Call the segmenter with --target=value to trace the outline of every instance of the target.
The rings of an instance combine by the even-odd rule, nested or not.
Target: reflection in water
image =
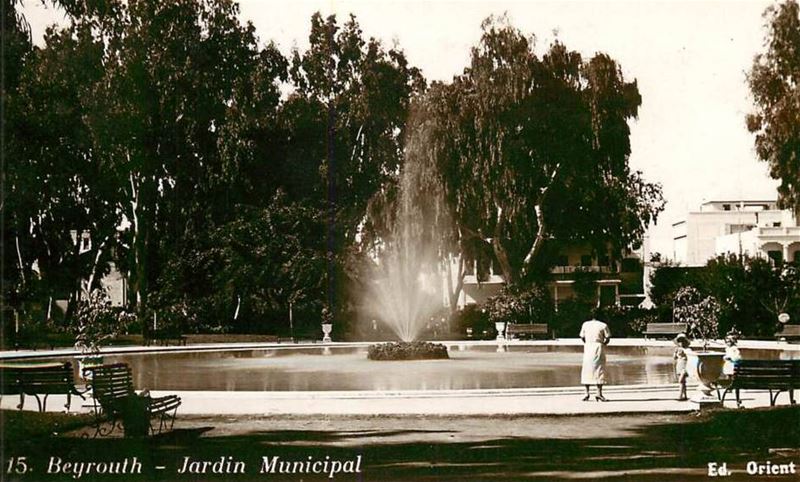
[[[131,364],[137,389],[181,390],[268,391],[391,390],[485,389],[575,386],[580,384],[582,346],[508,346],[506,352],[497,352],[496,346],[476,346],[454,343],[449,346],[450,360],[427,360],[399,362],[366,360],[367,347],[327,347],[211,352],[194,352],[106,356],[107,362],[125,362]],[[607,351],[607,376],[610,384],[659,384],[675,382],[671,347],[611,347]],[[743,357],[753,359],[785,359],[799,354],[772,350],[742,350]]]

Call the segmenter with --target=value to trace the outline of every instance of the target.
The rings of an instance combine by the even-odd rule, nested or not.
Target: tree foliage
[[[660,186],[644,182],[640,173],[631,171],[627,163],[630,152],[628,121],[635,117],[641,101],[635,82],[626,82],[614,59],[600,53],[587,61],[557,41],[540,57],[534,52],[534,39],[527,38],[504,21],[491,18],[484,23],[482,40],[472,51],[471,65],[450,84],[434,85],[423,101],[428,115],[419,117],[430,125],[436,135],[430,143],[434,162],[444,184],[445,196],[460,236],[489,244],[506,280],[512,283],[529,276],[542,261],[542,251],[546,240],[589,242],[599,253],[616,253],[640,240],[646,227],[664,207]]]
[[[159,282],[160,288],[157,299],[152,304],[159,310],[183,303],[189,302],[197,312],[198,324],[207,327],[232,327],[242,331],[269,332],[274,333],[280,330],[291,306],[297,318],[318,315],[324,296],[326,263],[324,239],[324,220],[319,211],[296,203],[288,203],[284,195],[279,192],[266,208],[240,207],[235,218],[213,230],[170,260]]]
[[[662,313],[662,321],[671,321],[672,307],[677,304],[677,294],[682,287],[690,286],[698,291],[701,295],[714,297],[719,304],[718,321],[720,333],[726,333],[735,327],[746,336],[768,337],[774,334],[778,325],[777,318],[780,313],[788,313],[793,320],[800,318],[800,279],[796,266],[789,264],[774,266],[767,259],[729,254],[710,260],[704,268],[663,267],[656,270],[652,277],[651,297]]]
[[[771,177],[781,181],[778,188],[780,205],[785,208],[791,208],[800,214],[800,86],[800,8],[795,0],[788,0],[783,3],[774,5],[765,10],[766,30],[765,46],[766,51],[756,56],[748,76],[749,86],[755,102],[755,111],[747,117],[747,127],[755,136],[755,147],[759,158],[768,163]]]
[[[289,195],[297,193],[315,197],[328,214],[327,246],[330,263],[327,276],[329,297],[328,303],[335,312],[342,287],[336,280],[341,269],[335,260],[341,263],[363,229],[370,201],[388,187],[387,183],[396,182],[396,174],[401,164],[405,125],[412,96],[425,87],[421,72],[409,64],[402,50],[396,48],[386,49],[374,38],[365,40],[356,18],[352,15],[341,26],[334,15],[324,18],[318,13],[312,16],[308,50],[304,52],[294,51],[289,74],[297,90],[287,101],[282,112],[298,122],[291,124],[286,165]]]

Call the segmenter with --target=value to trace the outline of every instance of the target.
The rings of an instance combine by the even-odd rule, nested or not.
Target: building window
[[[795,264],[796,264],[800,263],[800,250],[793,252],[793,257],[792,259]]]
[[[775,227],[781,227],[781,222],[773,222],[772,226]]]
[[[722,206],[724,211],[730,211],[731,209],[731,205],[729,204],[723,204]]]
[[[608,255],[602,254],[598,256],[598,265],[607,267],[610,263]]]
[[[569,264],[568,257],[565,255],[559,255],[557,258],[557,265],[560,266],[568,266]]]
[[[580,265],[585,267],[590,266],[592,266],[592,256],[590,255],[581,255]]]

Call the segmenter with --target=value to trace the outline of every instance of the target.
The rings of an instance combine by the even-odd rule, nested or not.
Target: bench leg
[[[773,393],[772,389],[769,390],[770,396],[770,406],[775,406],[776,401],[778,396],[781,392],[780,388],[776,390],[773,397]]]
[[[22,410],[24,406],[24,397],[25,397],[24,393],[21,392],[19,395],[20,397],[20,402],[17,406],[16,408],[20,410]]]
[[[743,407],[742,406],[742,404],[740,396],[740,389],[736,388],[735,391],[737,406],[739,408]]]
[[[732,388],[728,387],[722,392],[721,401],[721,403],[724,405],[725,400],[726,396],[730,393],[731,389]]]

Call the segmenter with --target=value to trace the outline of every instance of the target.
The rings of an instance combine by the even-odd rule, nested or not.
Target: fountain
[[[374,262],[369,287],[365,292],[361,304],[367,320],[375,320],[392,331],[403,343],[418,340],[426,326],[436,313],[443,309],[441,257],[438,245],[441,241],[443,226],[448,224],[441,213],[430,207],[436,204],[429,189],[424,189],[424,163],[413,162],[413,153],[427,148],[415,142],[417,148],[407,150],[407,161],[401,174],[397,205],[387,210],[389,230],[381,235],[370,256]]]

